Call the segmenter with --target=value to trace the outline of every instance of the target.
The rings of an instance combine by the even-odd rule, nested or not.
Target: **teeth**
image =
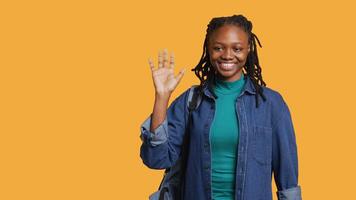
[[[233,63],[221,63],[219,64],[222,69],[227,70],[231,70],[235,64]]]
[[[235,64],[230,63],[232,64],[222,63],[220,64],[224,67],[231,67]]]

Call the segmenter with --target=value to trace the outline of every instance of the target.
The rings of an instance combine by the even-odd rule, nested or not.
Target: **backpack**
[[[149,200],[179,200],[183,199],[183,194],[185,175],[186,168],[189,143],[189,128],[191,120],[191,115],[192,111],[196,109],[199,105],[201,101],[202,97],[201,92],[200,94],[199,86],[195,85],[190,88],[187,102],[189,114],[188,115],[188,123],[184,137],[182,147],[181,154],[175,164],[170,168],[165,169],[164,175],[157,192],[152,193],[149,197]]]

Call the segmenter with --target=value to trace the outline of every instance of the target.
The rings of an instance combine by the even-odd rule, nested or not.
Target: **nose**
[[[226,49],[223,53],[221,57],[224,59],[228,60],[229,59],[233,59],[233,55],[230,49]]]

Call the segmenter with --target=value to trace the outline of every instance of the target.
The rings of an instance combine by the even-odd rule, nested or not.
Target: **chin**
[[[220,76],[222,76],[224,78],[230,78],[234,76],[234,75],[238,73],[237,71],[224,71],[218,70]]]
[[[237,68],[229,70],[224,70],[217,68],[217,71],[220,77],[221,78],[225,80],[232,81],[238,80],[241,77],[237,74],[242,74],[242,68],[236,69]]]

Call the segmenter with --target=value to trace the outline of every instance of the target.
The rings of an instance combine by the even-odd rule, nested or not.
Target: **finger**
[[[151,71],[155,70],[154,69],[154,64],[152,59],[150,57],[148,60]]]
[[[181,71],[178,73],[176,77],[177,79],[177,84],[180,82],[182,78],[185,73],[185,69],[181,69],[183,70],[179,70]]]
[[[167,49],[164,49],[163,54],[163,67],[167,67],[166,68],[168,67],[168,54]]]
[[[172,51],[170,58],[170,68],[174,69],[175,61],[174,54]]]
[[[163,66],[162,58],[162,54],[161,49],[158,54],[158,68],[162,68]]]

